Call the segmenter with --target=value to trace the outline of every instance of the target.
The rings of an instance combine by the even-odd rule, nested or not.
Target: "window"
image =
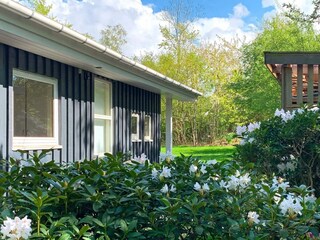
[[[111,114],[112,110],[111,103],[111,83],[96,78],[95,83],[95,90],[94,95],[95,93],[94,117],[94,155],[102,155],[107,152],[112,153],[112,118]]]
[[[131,135],[132,141],[136,141],[139,140],[139,115],[134,113],[133,113],[131,117]]]
[[[150,115],[146,115],[145,117],[144,126],[144,139],[148,141],[152,140],[151,135],[152,137],[151,132],[151,117]]]
[[[52,78],[41,75],[14,69],[13,72],[13,148],[18,149],[53,148],[58,146],[58,104],[57,79]]]

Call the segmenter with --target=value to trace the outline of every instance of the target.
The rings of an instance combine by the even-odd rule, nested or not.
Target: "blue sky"
[[[166,24],[161,17],[161,11],[167,9],[171,0],[47,0],[48,3],[52,3],[53,7],[51,14],[59,19],[73,24],[73,28],[81,33],[89,33],[98,41],[100,36],[100,31],[108,25],[115,25],[120,24],[127,30],[127,43],[123,48],[123,53],[127,56],[131,57],[146,52],[155,52],[159,51],[159,44],[162,40],[162,36],[158,26]],[[294,3],[303,10],[307,10],[312,8],[312,0],[184,0],[196,7],[197,19],[193,22],[194,26],[199,32],[200,41],[214,42],[221,38],[228,40],[239,38],[249,42],[254,39],[264,18],[269,17],[280,11],[279,5],[286,3]]]
[[[241,3],[246,6],[251,13],[254,15],[249,18],[257,19],[261,19],[266,12],[274,9],[271,7],[263,8],[261,1],[257,0],[199,0],[193,0],[192,3],[199,6],[199,17],[209,17],[207,18],[216,17],[228,17],[229,14],[232,13],[233,7],[238,4]],[[155,12],[159,12],[169,6],[170,1],[166,0],[141,0],[144,5],[151,4]]]

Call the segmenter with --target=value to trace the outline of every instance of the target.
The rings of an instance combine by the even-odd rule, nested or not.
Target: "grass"
[[[181,153],[186,156],[193,155],[191,156],[196,157],[203,160],[209,160],[216,159],[217,161],[221,161],[231,159],[233,154],[235,151],[235,147],[233,146],[174,146],[173,149],[173,154],[176,156],[180,155]],[[165,152],[165,148],[163,147],[162,146],[161,151],[161,152]]]

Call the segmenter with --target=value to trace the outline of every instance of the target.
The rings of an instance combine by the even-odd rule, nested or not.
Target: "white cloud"
[[[275,5],[275,1],[273,0],[262,0],[262,7],[264,8],[271,7]]]
[[[242,4],[240,3],[241,4],[236,4],[238,5],[234,6],[233,11],[234,11],[233,16],[236,18],[240,18],[248,16],[250,13],[248,9]]]
[[[239,5],[234,6],[233,11],[229,18],[206,18],[198,19],[195,24],[200,33],[202,39],[206,41],[213,42],[219,37],[221,37],[227,40],[230,40],[236,36],[247,41],[251,41],[255,37],[256,33],[256,27],[252,24],[247,25],[243,19],[250,14],[249,10],[242,4],[237,4]]]
[[[161,41],[162,37],[158,26],[161,24],[160,13],[155,13],[152,8],[152,5],[143,5],[141,0],[85,0],[81,1],[75,0],[68,0],[68,2],[63,2],[63,0],[47,0],[54,5],[51,14],[59,19],[73,24],[74,29],[82,33],[88,33],[94,36],[96,40],[99,40],[100,31],[106,26],[120,24],[127,30],[127,43],[123,49],[124,54],[128,56],[138,55],[142,52],[147,51],[157,52],[159,50],[158,45]],[[213,42],[218,36],[227,39],[231,39],[234,35],[238,35],[241,39],[244,35],[249,40],[253,39],[255,35],[253,31],[254,27],[247,25],[243,19],[251,13],[247,9],[243,4],[239,4],[233,7],[233,11],[227,18],[200,18],[195,22],[195,26],[200,32],[200,37],[204,40]]]
[[[307,14],[310,14],[313,10],[312,0],[262,0],[262,5],[264,8],[269,7],[273,7],[274,9],[270,11],[265,13],[264,18],[269,18],[273,16],[274,16],[274,14],[283,12],[285,9],[283,8],[283,4],[285,3],[289,4],[289,3],[298,8],[303,12]]]

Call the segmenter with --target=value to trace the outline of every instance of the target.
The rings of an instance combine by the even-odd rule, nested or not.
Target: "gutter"
[[[29,20],[37,23],[41,25],[67,37],[84,45],[117,61],[125,64],[137,69],[141,72],[146,73],[151,76],[155,77],[163,81],[177,86],[197,96],[202,96],[202,93],[170,78],[151,69],[120,54],[102,45],[67,27],[28,8],[24,6],[17,2],[10,0],[0,0],[0,6],[25,18]]]

